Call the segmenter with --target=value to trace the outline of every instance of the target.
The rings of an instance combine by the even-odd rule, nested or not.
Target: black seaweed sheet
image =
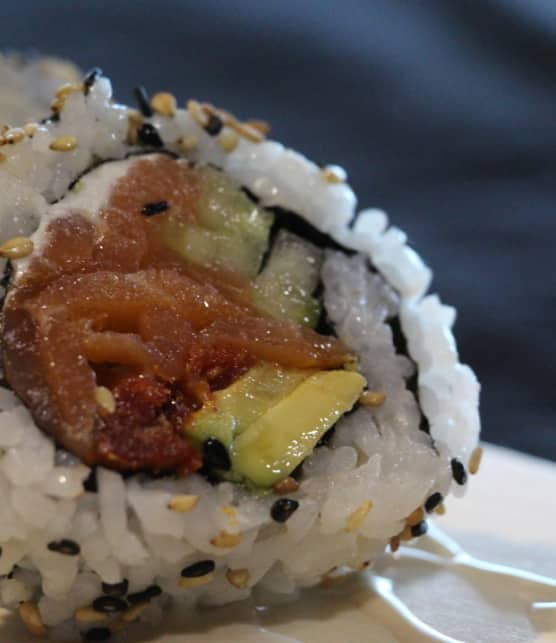
[[[180,0],[92,2],[1,1],[2,46],[70,56],[86,69],[99,65],[114,79],[118,98],[131,102],[133,87],[142,83],[149,91],[172,90],[182,103],[191,94],[223,105],[243,116],[262,116],[274,125],[274,135],[322,162],[339,162],[347,168],[361,204],[383,206],[435,269],[435,288],[460,310],[456,329],[463,358],[475,367],[483,382],[484,438],[556,460],[556,263],[553,258],[556,236],[556,10],[553,0],[420,1],[388,0],[331,2],[327,0],[280,1],[194,2]]]

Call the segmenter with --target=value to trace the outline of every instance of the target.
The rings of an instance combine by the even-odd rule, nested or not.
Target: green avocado
[[[188,419],[187,432],[197,442],[201,443],[210,438],[216,438],[227,447],[253,423],[279,401],[289,395],[312,372],[292,369],[286,370],[274,364],[262,364],[253,368],[227,388],[216,392],[212,400]]]
[[[232,472],[259,487],[270,487],[288,475],[311,453],[322,436],[345,413],[350,410],[358,399],[366,384],[365,378],[357,372],[337,370],[318,372],[306,378],[290,393],[259,416],[232,441],[230,448],[232,459]]]

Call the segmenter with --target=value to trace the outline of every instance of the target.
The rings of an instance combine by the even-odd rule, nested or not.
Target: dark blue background
[[[244,116],[261,116],[273,123],[273,136],[301,150],[317,161],[344,164],[362,205],[384,207],[435,269],[434,289],[460,310],[456,329],[463,359],[473,365],[483,382],[484,438],[556,460],[556,336],[556,262],[553,258],[556,239],[556,5],[555,0],[419,0],[330,1],[306,0],[193,1],[33,2],[1,0],[2,46],[66,56],[86,68],[99,64],[114,81],[117,98],[129,102],[133,85],[143,83],[151,91],[170,89],[183,101],[191,96],[210,100]]]

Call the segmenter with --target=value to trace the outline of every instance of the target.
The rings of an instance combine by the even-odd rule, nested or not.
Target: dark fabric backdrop
[[[70,57],[84,68],[100,65],[113,80],[118,99],[130,101],[132,87],[141,82],[151,91],[170,89],[183,101],[191,96],[210,100],[242,115],[264,117],[273,124],[273,135],[319,161],[344,164],[362,205],[386,208],[393,222],[403,228],[435,271],[433,289],[459,310],[456,330],[462,357],[476,369],[483,383],[482,406],[484,438],[556,460],[556,336],[556,262],[553,257],[556,242],[556,3],[552,0],[376,0],[222,1],[136,0],[81,2],[1,0],[2,46]]]

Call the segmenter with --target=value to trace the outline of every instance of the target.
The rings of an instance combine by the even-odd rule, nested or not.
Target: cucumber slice
[[[323,251],[292,233],[282,229],[278,234],[267,264],[255,281],[256,303],[258,307],[276,319],[289,320],[311,327],[315,326],[318,320],[321,308],[319,302],[311,296],[318,284],[323,257]]]

